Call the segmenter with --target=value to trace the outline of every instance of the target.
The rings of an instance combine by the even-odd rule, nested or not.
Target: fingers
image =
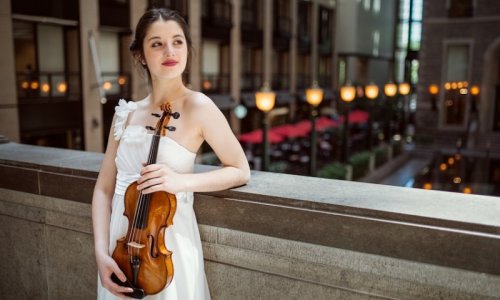
[[[157,191],[161,190],[160,189],[160,185],[164,182],[164,178],[160,177],[158,177],[156,178],[150,179],[138,185],[137,188],[138,190],[142,190],[142,193],[145,194]]]
[[[112,274],[108,277],[106,277],[103,283],[103,287],[104,287],[114,295],[120,298],[125,299],[130,299],[123,294],[134,292],[133,291],[133,289],[128,287],[122,286],[114,282],[111,278],[111,276],[115,275],[117,273],[113,274]],[[117,278],[123,282],[125,282],[126,278],[123,273],[119,271],[120,275],[116,275],[116,279]]]
[[[144,175],[149,173],[152,172],[157,171],[163,168],[163,169],[167,169],[167,167],[159,164],[149,164],[151,165],[144,166],[141,170],[140,175]]]

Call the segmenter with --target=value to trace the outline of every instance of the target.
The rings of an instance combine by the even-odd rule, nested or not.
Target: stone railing
[[[195,194],[195,207],[204,248],[205,268],[213,299],[428,299],[499,299],[500,292],[500,198],[403,188],[363,183],[259,172],[254,172],[248,185],[226,191]],[[97,277],[93,248],[90,202],[102,154],[5,143],[0,145],[0,251],[3,261],[0,271],[0,291],[2,299],[95,299]],[[196,171],[201,173],[210,167],[198,165]]]

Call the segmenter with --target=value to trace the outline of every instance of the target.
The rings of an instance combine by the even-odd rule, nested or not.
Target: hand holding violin
[[[114,295],[123,299],[132,299],[125,296],[124,293],[129,293],[133,292],[133,289],[127,287],[121,286],[117,284],[112,281],[111,276],[114,274],[117,278],[123,282],[126,281],[126,277],[124,273],[120,269],[115,261],[112,257],[106,254],[97,256],[97,264],[99,275],[101,282],[102,286],[108,290]]]
[[[141,176],[138,181],[137,181],[139,185],[137,186],[138,190],[142,190],[142,193],[147,194],[160,191],[163,191],[174,194],[179,192],[186,191],[186,175],[177,173],[168,167],[164,165],[158,164],[151,164],[146,166],[141,169]]]

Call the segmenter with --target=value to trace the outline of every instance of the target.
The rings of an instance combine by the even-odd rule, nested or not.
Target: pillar
[[[196,91],[201,90],[201,77],[200,58],[202,54],[202,36],[201,23],[202,19],[201,15],[202,5],[201,0],[190,0],[189,3],[189,8],[188,12],[189,18],[189,25],[192,41],[193,47],[196,54],[191,57],[190,74],[189,73],[190,79],[191,88]]]
[[[131,77],[131,100],[140,100],[144,98],[148,95],[149,91],[148,86],[148,79],[146,73],[141,66],[136,63],[131,54],[130,53],[129,59],[132,60]],[[148,0],[134,0],[130,2],[130,24],[132,33],[131,42],[134,38],[135,32],[135,28],[139,20],[144,13],[147,8]]]
[[[241,46],[241,0],[232,0],[232,22],[233,26],[231,30],[230,49],[230,93],[235,105],[239,105],[241,101],[240,96],[241,92],[241,60],[245,58],[240,57],[242,53]],[[230,124],[232,129],[235,134],[239,134],[240,130],[240,121],[231,111],[230,118]]]
[[[273,23],[273,0],[263,0],[263,10],[264,14],[263,25],[263,82],[267,82],[271,87],[272,79],[272,45]]]
[[[82,88],[84,127],[84,131],[85,151],[101,152],[104,150],[103,143],[103,126],[101,97],[99,93],[99,89],[96,87],[97,81],[95,70],[89,43],[90,31],[93,35],[97,46],[99,34],[98,30],[99,24],[99,4],[98,0],[90,0],[88,1],[80,1],[80,22],[81,56],[81,62],[82,68],[81,72],[82,80]]]
[[[20,136],[19,115],[17,102],[17,89],[15,64],[13,31],[12,30],[11,1],[7,0],[0,0],[0,38],[2,41],[2,55],[0,55],[0,90],[2,91],[2,95],[0,98],[0,135],[4,135],[11,141],[16,142],[20,142]]]

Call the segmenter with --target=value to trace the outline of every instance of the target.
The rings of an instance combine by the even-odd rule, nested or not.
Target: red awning
[[[368,112],[361,110],[355,110],[349,113],[349,123],[354,124],[360,124],[367,123],[369,118],[369,116]],[[344,122],[344,116],[340,116],[339,118],[339,122],[341,123]]]
[[[262,129],[258,129],[253,131],[243,134],[239,137],[239,141],[242,142],[250,143],[255,144],[262,143],[263,138],[262,137]],[[268,131],[268,139],[270,143],[278,143],[284,140],[284,137],[275,133]]]

